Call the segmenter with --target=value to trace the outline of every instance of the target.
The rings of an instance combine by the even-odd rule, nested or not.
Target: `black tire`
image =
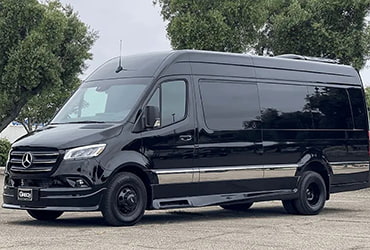
[[[299,198],[296,200],[294,200],[294,204],[299,214],[308,215],[314,215],[319,213],[323,208],[325,204],[326,200],[326,186],[324,181],[320,174],[311,171],[303,172],[299,186],[298,191]]]
[[[241,211],[248,210],[253,204],[253,202],[249,202],[247,203],[238,204],[226,205],[221,205],[219,206],[223,208],[224,209],[228,210]]]
[[[282,200],[282,203],[285,209],[288,214],[298,214],[297,207],[296,209],[294,202],[296,201],[294,200]]]
[[[107,189],[101,204],[101,211],[105,220],[109,225],[116,226],[130,226],[135,224],[143,217],[147,202],[147,194],[145,186],[141,179],[132,173],[127,172],[123,172],[117,174],[108,185]]]
[[[36,210],[27,210],[28,214],[32,217],[38,220],[47,221],[54,220],[61,216],[63,213],[63,211],[54,211]]]

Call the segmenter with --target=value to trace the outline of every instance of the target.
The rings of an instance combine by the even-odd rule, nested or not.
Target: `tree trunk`
[[[8,116],[8,117],[1,121],[0,122],[0,132],[2,132],[16,117],[17,116],[12,117]]]
[[[22,127],[23,126],[27,133],[28,135],[30,133],[30,129],[29,131],[27,124],[23,122],[18,122],[20,121],[17,122],[21,123]]]
[[[14,121],[19,114],[23,106],[27,103],[28,99],[27,96],[22,96],[19,102],[15,104],[15,107],[7,113],[6,112],[6,117],[5,119],[0,121],[0,132],[1,132],[13,121]]]

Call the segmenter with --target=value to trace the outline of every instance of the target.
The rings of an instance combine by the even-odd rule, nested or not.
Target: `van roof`
[[[254,66],[256,70],[256,78],[270,78],[279,79],[279,72],[283,80],[286,78],[286,71],[292,71],[296,73],[303,73],[310,78],[314,77],[313,81],[318,82],[322,82],[321,76],[330,76],[333,82],[355,85],[361,85],[361,80],[358,73],[353,67],[340,64],[334,64],[317,61],[300,60],[281,57],[272,57],[256,56],[244,54],[217,52],[190,50],[177,50],[171,51],[148,53],[122,57],[122,66],[125,69],[118,73],[115,72],[119,65],[119,56],[108,61],[92,73],[85,81],[90,81],[131,77],[155,77],[161,72],[170,64],[183,63],[187,62],[194,63],[202,63],[244,66]],[[294,77],[290,80],[296,79]]]

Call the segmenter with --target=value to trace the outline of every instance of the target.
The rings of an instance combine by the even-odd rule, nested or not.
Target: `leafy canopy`
[[[10,122],[16,118],[26,103],[30,104],[23,110],[23,114],[30,115],[29,110],[33,112],[37,109],[41,112],[53,112],[60,104],[48,106],[47,99],[64,98],[76,85],[78,81],[78,76],[83,70],[85,60],[91,58],[89,51],[96,37],[95,33],[91,32],[85,24],[81,22],[71,8],[62,6],[58,1],[51,1],[45,4],[41,4],[36,0],[0,0],[0,131],[4,129]]]
[[[162,7],[162,15],[165,20],[169,21],[167,32],[173,48],[178,49],[194,49],[218,51],[239,52],[243,52],[255,41],[258,30],[263,26],[263,16],[266,15],[264,8],[260,8],[260,1],[250,0],[204,0],[200,1],[188,0],[155,0],[153,3],[158,4]]]
[[[260,55],[269,50],[275,54],[285,54],[290,53],[329,58],[336,59],[340,59],[340,63],[351,64],[358,70],[363,67],[369,54],[370,37],[369,29],[366,23],[365,19],[370,9],[370,0],[282,0],[278,1],[270,0],[266,6],[270,13],[263,30],[260,33],[260,37],[258,43],[255,47]]]
[[[357,70],[363,67],[370,51],[370,30],[365,18],[368,14],[370,9],[370,0],[260,0],[256,1],[242,0],[204,0],[200,1],[188,0],[155,0],[154,3],[161,5],[163,18],[168,22],[167,32],[174,49],[194,49],[239,52],[251,51],[261,55],[272,53],[276,55],[289,53],[338,59],[345,64],[352,64]]]

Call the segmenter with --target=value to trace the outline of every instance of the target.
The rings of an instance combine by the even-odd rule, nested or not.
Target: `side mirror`
[[[147,128],[155,128],[160,127],[160,112],[158,107],[154,106],[146,106],[145,108],[143,118],[144,116],[144,127]]]

